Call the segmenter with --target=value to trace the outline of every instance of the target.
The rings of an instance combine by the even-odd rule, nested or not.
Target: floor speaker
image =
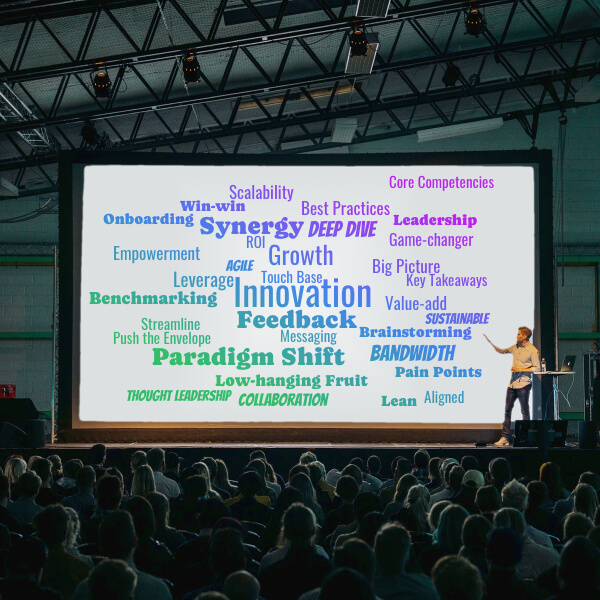
[[[564,447],[565,445],[568,421],[556,420],[519,420],[515,422],[514,447]]]
[[[21,429],[25,430],[28,419],[39,419],[39,414],[35,406],[30,398],[12,398],[0,400],[0,421],[11,423]]]
[[[22,448],[27,446],[27,436],[24,431],[11,423],[5,422],[0,422],[0,448]]]
[[[579,421],[578,425],[578,429],[579,449],[596,449],[596,437],[597,424],[593,421]]]
[[[26,422],[25,430],[27,437],[27,446],[31,448],[44,448],[46,439],[46,422],[42,419],[31,419]]]

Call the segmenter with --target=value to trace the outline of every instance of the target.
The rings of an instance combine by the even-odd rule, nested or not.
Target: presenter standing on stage
[[[511,414],[515,403],[518,398],[521,406],[522,417],[525,421],[530,419],[529,403],[528,405],[530,391],[532,387],[532,373],[540,370],[539,354],[534,345],[529,342],[532,332],[528,327],[519,327],[517,335],[516,344],[506,349],[502,349],[494,345],[484,333],[484,336],[497,352],[503,354],[511,353],[513,357],[513,362],[511,370],[511,377],[507,391],[502,436],[494,445],[499,446],[510,446],[509,438],[511,422]]]

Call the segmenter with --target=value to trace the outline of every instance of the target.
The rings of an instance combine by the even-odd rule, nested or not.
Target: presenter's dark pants
[[[529,405],[528,402],[531,387],[531,384],[524,387],[516,389],[511,388],[507,388],[507,391],[505,407],[505,416],[502,431],[502,436],[508,438],[510,433],[511,421],[511,414],[515,403],[517,399],[520,401],[522,417],[525,421],[530,419]]]

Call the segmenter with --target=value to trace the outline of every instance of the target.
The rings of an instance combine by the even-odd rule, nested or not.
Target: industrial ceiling
[[[356,123],[350,130],[351,144],[416,134],[420,130],[499,117],[517,120],[534,144],[539,115],[600,100],[595,78],[600,72],[600,0],[485,0],[480,2],[405,0],[351,2],[347,0],[89,0],[55,1],[33,0],[0,4],[0,176],[13,187],[13,200],[57,192],[57,155],[60,149],[91,148],[81,135],[85,122],[98,133],[96,146],[119,150],[182,153],[301,153],[340,147],[332,136],[335,124]],[[347,66],[350,31],[363,29],[375,54],[371,73],[354,72]],[[465,15],[475,6],[486,20],[479,36],[465,34]],[[185,83],[181,61],[195,54],[200,69],[199,82]],[[112,82],[108,98],[97,97],[92,80],[101,69]],[[460,69],[454,84],[441,80],[451,64]]]

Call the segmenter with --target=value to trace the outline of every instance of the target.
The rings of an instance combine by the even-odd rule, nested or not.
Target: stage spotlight
[[[461,72],[459,67],[453,64],[453,62],[449,62],[447,69],[442,77],[442,81],[446,87],[453,87],[457,82],[461,76]]]
[[[350,45],[350,56],[366,56],[367,52],[367,45],[368,47],[367,38],[365,32],[357,28],[355,28],[350,35],[349,41]]]
[[[473,74],[471,75],[470,75],[468,80],[470,85],[473,86],[479,85],[481,81],[480,76],[477,74]]]
[[[107,98],[110,96],[112,83],[108,74],[106,71],[99,71],[93,79],[93,86],[95,93],[96,97],[103,98]]]
[[[476,8],[470,8],[466,10],[465,22],[466,30],[465,34],[472,35],[477,37],[484,31],[485,23],[485,19],[482,13]]]
[[[200,78],[200,67],[196,56],[194,53],[190,53],[186,55],[183,61],[183,69],[184,79],[186,83],[191,83],[198,82]]]

